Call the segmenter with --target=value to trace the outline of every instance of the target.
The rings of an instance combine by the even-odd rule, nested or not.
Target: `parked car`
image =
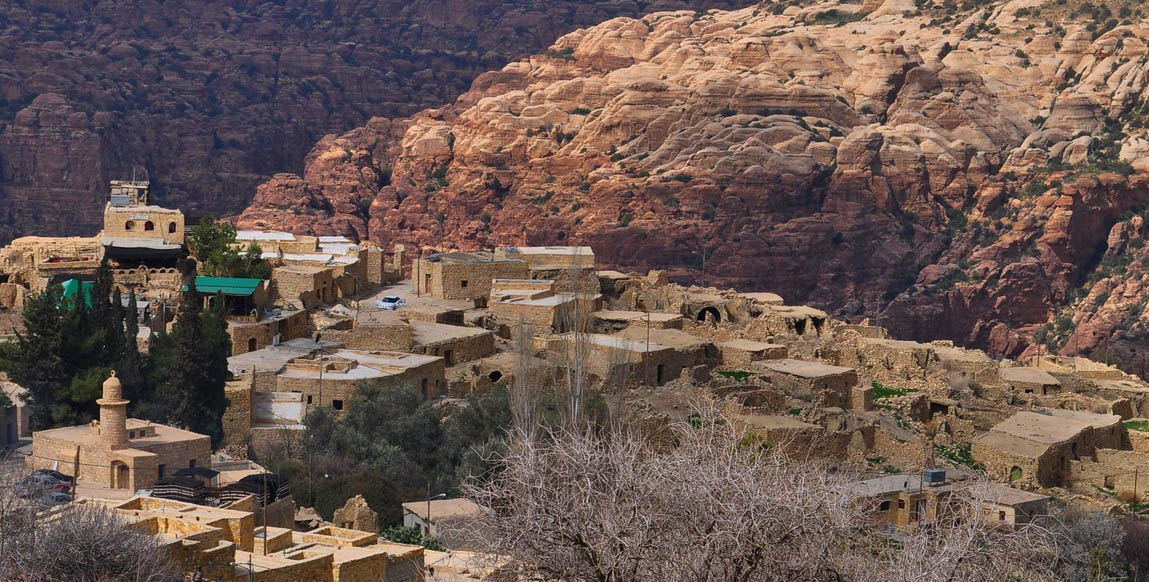
[[[61,480],[49,475],[43,474],[37,474],[33,473],[26,477],[20,484],[43,491],[60,490],[65,490],[71,487],[72,483],[70,480]]]
[[[400,296],[386,296],[376,302],[379,309],[390,310],[395,310],[406,305],[405,301]]]
[[[70,483],[74,481],[73,477],[54,470],[44,469],[39,469],[31,472],[29,476],[42,475],[52,478],[56,480]]]
[[[72,496],[63,492],[54,492],[42,496],[37,499],[37,504],[44,506],[53,506],[60,505],[72,502],[73,500]]]

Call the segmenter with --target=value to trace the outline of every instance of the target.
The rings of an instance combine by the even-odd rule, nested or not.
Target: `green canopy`
[[[84,300],[86,307],[92,307],[92,301],[91,296],[93,283],[81,281],[77,279],[69,279],[62,283],[64,298],[71,301],[77,293],[83,293]]]
[[[232,296],[251,296],[263,281],[257,278],[208,277],[204,276],[196,276],[195,285],[198,293],[205,294],[214,294],[219,293]],[[183,289],[186,291],[186,285]]]

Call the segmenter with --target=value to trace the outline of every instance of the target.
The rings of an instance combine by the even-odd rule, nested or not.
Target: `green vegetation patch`
[[[1129,430],[1141,432],[1149,432],[1149,420],[1142,419],[1140,420],[1123,421],[1124,426]]]
[[[972,455],[972,444],[968,442],[963,442],[951,447],[939,444],[935,444],[935,453],[939,456],[944,458],[958,465],[964,466],[978,472],[985,472],[985,467],[974,459]]]
[[[910,388],[897,388],[887,387],[875,379],[871,384],[874,393],[872,398],[876,401],[889,398],[904,396],[911,393],[920,391],[919,390]]]

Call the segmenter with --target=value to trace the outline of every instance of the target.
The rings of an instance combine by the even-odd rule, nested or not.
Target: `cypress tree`
[[[144,360],[138,348],[137,337],[139,332],[138,315],[138,302],[135,294],[133,290],[129,294],[127,308],[120,311],[123,322],[122,326],[123,331],[120,339],[121,343],[118,353],[118,359],[114,367],[117,372],[117,376],[123,384],[124,397],[132,402],[135,409],[139,409],[147,404],[146,399],[150,399],[151,395],[146,393],[146,384],[144,374]]]
[[[25,303],[22,313],[25,331],[17,336],[17,349],[11,364],[11,379],[27,389],[29,394],[28,405],[30,409],[33,428],[39,430],[53,427],[52,408],[57,402],[57,393],[69,380],[62,357],[64,332],[60,313],[63,291],[59,284],[51,283],[44,292]]]

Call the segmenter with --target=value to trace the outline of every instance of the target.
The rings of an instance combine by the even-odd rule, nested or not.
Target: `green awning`
[[[83,282],[77,279],[70,279],[62,282],[63,292],[63,297],[68,300],[72,301],[75,296],[78,292],[82,292],[85,304],[88,308],[92,306],[91,296],[93,284],[92,282]]]
[[[197,292],[201,294],[214,294],[219,293],[232,296],[251,296],[263,281],[257,278],[208,277],[204,276],[196,276],[195,283]],[[186,285],[182,290],[186,290]]]

